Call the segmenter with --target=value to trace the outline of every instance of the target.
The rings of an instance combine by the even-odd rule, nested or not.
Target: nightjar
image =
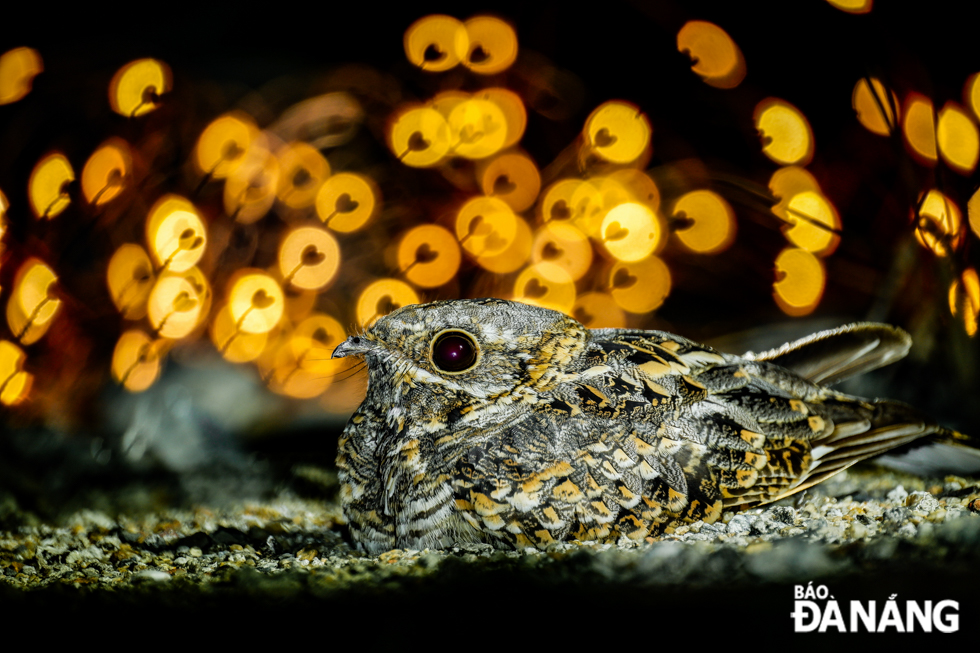
[[[369,370],[368,393],[342,433],[338,455],[343,509],[358,547],[372,553],[398,548],[446,547],[461,542],[485,542],[504,547],[538,546],[565,539],[592,541],[643,540],[690,521],[716,521],[724,510],[773,501],[813,485],[863,459],[929,434],[950,438],[963,436],[929,422],[907,405],[885,400],[864,400],[822,386],[902,358],[911,346],[907,333],[887,325],[863,323],[823,332],[774,350],[742,356],[728,355],[667,332],[614,329],[590,330],[560,312],[499,299],[440,301],[400,308],[336,347],[333,357],[363,356]]]

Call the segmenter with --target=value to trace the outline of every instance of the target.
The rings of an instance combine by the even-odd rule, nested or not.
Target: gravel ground
[[[856,596],[883,599],[887,593],[903,592],[908,598],[956,598],[975,613],[980,545],[980,479],[958,477],[922,478],[866,464],[844,472],[798,500],[727,515],[717,524],[694,523],[639,546],[561,544],[545,550],[501,551],[486,545],[468,545],[440,551],[395,550],[375,557],[362,555],[351,548],[335,493],[336,478],[330,470],[309,466],[294,468],[289,481],[251,501],[217,500],[174,507],[148,489],[127,485],[122,498],[99,493],[84,507],[52,520],[19,508],[12,494],[0,494],[0,599],[32,609],[143,611],[148,608],[190,610],[219,605],[294,613],[394,606],[403,617],[423,611],[428,602],[475,592],[492,601],[524,596],[613,601],[618,609],[649,615],[658,608],[690,607],[673,618],[679,623],[695,616],[708,601],[771,607],[781,617],[769,626],[789,630],[794,586],[814,581]],[[220,474],[205,482],[222,484]]]

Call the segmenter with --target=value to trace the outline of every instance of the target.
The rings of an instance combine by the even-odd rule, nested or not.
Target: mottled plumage
[[[363,355],[369,368],[368,394],[342,434],[338,458],[344,511],[357,545],[373,553],[395,548],[443,547],[473,541],[523,548],[571,538],[590,541],[644,540],[687,522],[717,520],[725,509],[772,501],[810,486],[860,460],[931,433],[955,435],[931,423],[903,404],[850,397],[821,385],[904,357],[911,343],[906,333],[886,325],[859,324],[828,331],[762,354],[727,355],[666,332],[613,329],[590,330],[559,312],[497,299],[447,301],[403,307],[338,346],[333,356]]]

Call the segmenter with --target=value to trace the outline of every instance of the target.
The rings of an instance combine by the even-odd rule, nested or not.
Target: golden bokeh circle
[[[938,256],[945,256],[957,248],[963,240],[962,219],[960,210],[956,203],[943,193],[935,189],[930,189],[920,201],[917,218],[915,222],[915,236],[918,242]]]
[[[223,179],[236,170],[245,160],[249,149],[258,136],[258,130],[251,118],[246,114],[239,112],[232,112],[220,116],[209,124],[201,134],[195,146],[194,161],[198,171],[217,179]]]
[[[504,149],[514,146],[520,141],[524,134],[527,122],[527,112],[521,97],[511,90],[500,87],[483,88],[472,96],[477,99],[489,101],[496,105],[502,112],[507,127],[506,134],[502,147]]]
[[[163,62],[153,59],[141,59],[130,62],[117,71],[110,82],[109,99],[112,109],[119,114],[130,118],[140,116],[155,110],[159,105],[159,97],[171,90],[172,77],[169,67]]]
[[[974,121],[964,108],[952,102],[948,102],[939,113],[936,131],[936,139],[939,151],[943,159],[952,169],[961,174],[968,175],[972,173],[976,167],[980,151],[980,133]]]
[[[81,181],[82,192],[89,204],[104,205],[119,195],[125,188],[132,171],[132,159],[128,143],[118,138],[111,138],[102,144],[89,158],[82,170]]]
[[[746,72],[745,60],[741,51],[725,30],[709,21],[688,21],[679,31],[677,37],[677,47],[679,52],[686,53],[692,59],[692,70],[706,83],[717,88],[728,89],[736,87],[744,79]]]
[[[276,191],[279,185],[280,175],[280,167],[278,159],[261,144],[254,144],[249,149],[242,164],[229,173],[224,186],[223,201],[226,214],[242,224],[251,224],[262,218],[272,207],[276,199]]]
[[[635,262],[646,258],[658,250],[662,242],[664,232],[659,219],[646,205],[634,202],[625,202],[614,207],[605,213],[601,228],[602,244],[611,255],[620,261]]]
[[[386,278],[377,280],[366,287],[359,295],[356,306],[356,315],[358,324],[366,328],[371,326],[377,319],[402,306],[420,303],[419,297],[413,288],[405,282],[395,279]]]
[[[228,295],[228,304],[231,315],[238,329],[246,333],[265,333],[271,331],[279,322],[283,314],[284,306],[284,296],[280,285],[269,275],[261,270],[240,270],[230,285],[231,289]]]
[[[43,63],[41,57],[34,49],[26,47],[17,47],[0,55],[0,106],[18,101],[27,95],[31,91],[33,81],[37,74],[43,71]]]
[[[277,153],[280,171],[276,194],[279,200],[289,207],[296,209],[312,205],[322,184],[331,174],[330,165],[318,149],[304,142],[292,142],[280,149]]]
[[[51,219],[63,212],[71,204],[71,199],[66,190],[67,186],[76,178],[72,167],[65,156],[59,152],[54,152],[42,158],[33,169],[28,184],[30,205],[35,216],[41,219]]]
[[[450,127],[445,117],[432,107],[412,107],[402,111],[393,121],[388,130],[388,141],[390,149],[401,162],[412,167],[429,167],[437,164],[447,156],[451,146]]]
[[[674,231],[675,235],[687,249],[697,253],[708,254],[722,251],[730,245],[734,239],[736,227],[734,211],[724,198],[710,190],[696,190],[681,196],[674,204],[672,214],[673,219],[683,218],[685,224]]]
[[[32,257],[23,262],[15,275],[13,292],[8,302],[6,316],[10,332],[24,345],[29,345],[39,340],[47,331],[61,306],[61,302],[57,297],[55,290],[58,277],[52,269],[42,261]]]
[[[335,238],[325,229],[313,227],[301,227],[290,231],[284,239],[279,250],[279,266],[285,284],[290,283],[299,288],[306,290],[317,290],[322,289],[333,280],[340,266],[340,248]]]
[[[479,173],[479,182],[484,194],[502,199],[516,212],[521,212],[533,205],[538,196],[541,186],[540,172],[534,162],[526,154],[510,152],[495,157],[482,167]]]
[[[448,70],[459,64],[460,56],[457,43],[467,40],[466,30],[462,22],[455,18],[445,15],[428,15],[414,22],[405,32],[403,42],[406,56],[411,63],[427,72],[440,72]]]
[[[826,281],[826,275],[821,260],[808,251],[794,247],[788,247],[780,252],[775,261],[776,280],[773,285],[773,294],[777,304],[784,313],[793,316],[799,316],[809,314],[818,306],[823,294]]]
[[[167,271],[159,277],[151,290],[148,305],[148,318],[158,336],[174,340],[183,338],[191,334],[199,324],[204,313],[205,298],[199,296],[198,289],[186,275]]]
[[[196,207],[186,199],[177,195],[169,194],[158,199],[151,209],[146,221],[146,235],[150,253],[157,268],[178,272],[187,271],[199,262],[206,248],[207,233]]]
[[[504,250],[494,254],[477,256],[476,260],[478,265],[488,271],[498,274],[508,274],[517,270],[527,262],[531,254],[532,240],[531,228],[524,219],[519,216],[515,216],[515,235],[512,241]]]
[[[125,319],[138,320],[146,315],[148,299],[156,279],[150,257],[141,246],[129,243],[120,246],[111,257],[108,265],[106,277],[110,295],[115,306]]]
[[[615,163],[629,163],[640,157],[650,144],[652,130],[648,119],[635,105],[619,101],[609,101],[596,108],[586,120],[584,134],[590,148],[599,156],[608,161]]]
[[[9,406],[18,404],[27,398],[33,381],[33,376],[22,369],[26,358],[24,352],[15,344],[5,340],[0,340],[0,403]]]
[[[575,302],[577,293],[574,281],[565,269],[555,263],[547,262],[541,262],[525,268],[518,276],[514,284],[513,299],[520,302],[559,311],[571,315]]]
[[[804,114],[789,103],[779,99],[769,98],[757,104],[753,117],[756,128],[763,142],[763,153],[779,165],[807,165],[813,157],[814,143],[812,130]]]
[[[655,256],[649,256],[648,258],[634,262],[619,261],[610,268],[607,284],[610,294],[618,306],[629,313],[644,314],[659,308],[670,294],[672,281],[669,269],[661,259]]]
[[[459,246],[453,234],[441,226],[428,224],[414,227],[403,235],[398,244],[397,257],[398,267],[402,275],[414,285],[425,288],[437,287],[448,283],[458,271],[461,261],[461,255]]]
[[[457,53],[463,64],[474,72],[481,74],[495,74],[503,71],[510,67],[516,59],[518,51],[518,44],[515,30],[508,23],[491,16],[476,16],[464,22],[465,38],[457,37]]]
[[[545,262],[556,264],[564,269],[572,279],[576,281],[582,278],[590,269],[593,259],[593,250],[588,238],[578,229],[567,222],[552,221],[544,225],[535,235],[532,247],[532,255],[531,259],[534,264]]]
[[[121,334],[115,346],[111,364],[112,377],[129,392],[142,392],[151,386],[159,376],[161,363],[158,348],[152,338],[139,329],[132,329]]]
[[[855,85],[852,95],[852,106],[860,123],[871,132],[883,136],[889,135],[898,123],[895,112],[899,110],[898,99],[894,92],[890,92],[878,78],[870,78],[872,85],[868,85],[868,78],[862,78]]]
[[[580,295],[577,299],[571,315],[588,328],[623,328],[627,325],[624,311],[616,302],[611,295],[605,292],[590,292]]]
[[[828,256],[838,246],[841,226],[839,215],[831,201],[818,191],[808,190],[798,193],[790,198],[785,208],[785,212],[788,225],[783,231],[788,241],[800,248],[820,256]]]
[[[460,209],[455,220],[456,236],[462,248],[475,257],[493,256],[502,252],[513,242],[516,234],[516,216],[510,207],[502,200],[490,197],[479,196],[467,201]]]
[[[318,217],[331,230],[342,233],[353,232],[365,226],[376,213],[380,203],[380,194],[369,178],[353,173],[339,173],[327,179],[322,185],[316,197],[315,204]]]
[[[494,102],[472,98],[455,105],[446,119],[450,129],[451,153],[470,159],[480,159],[488,157],[501,150],[508,136],[508,130],[506,120],[502,110]]]
[[[908,151],[921,163],[927,165],[933,165],[937,158],[936,129],[935,113],[931,99],[917,93],[910,93],[906,98],[902,114],[902,121],[903,133]]]
[[[233,363],[243,363],[255,360],[261,356],[267,345],[270,336],[269,332],[257,333],[247,333],[237,328],[235,319],[232,315],[228,304],[223,304],[216,313],[210,324],[210,334],[215,347],[226,360]]]

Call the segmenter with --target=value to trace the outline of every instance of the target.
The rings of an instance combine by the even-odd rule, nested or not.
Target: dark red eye
[[[465,333],[456,331],[442,333],[436,340],[432,348],[432,361],[438,369],[448,372],[459,372],[469,369],[475,364],[477,357],[477,348],[471,336]]]

